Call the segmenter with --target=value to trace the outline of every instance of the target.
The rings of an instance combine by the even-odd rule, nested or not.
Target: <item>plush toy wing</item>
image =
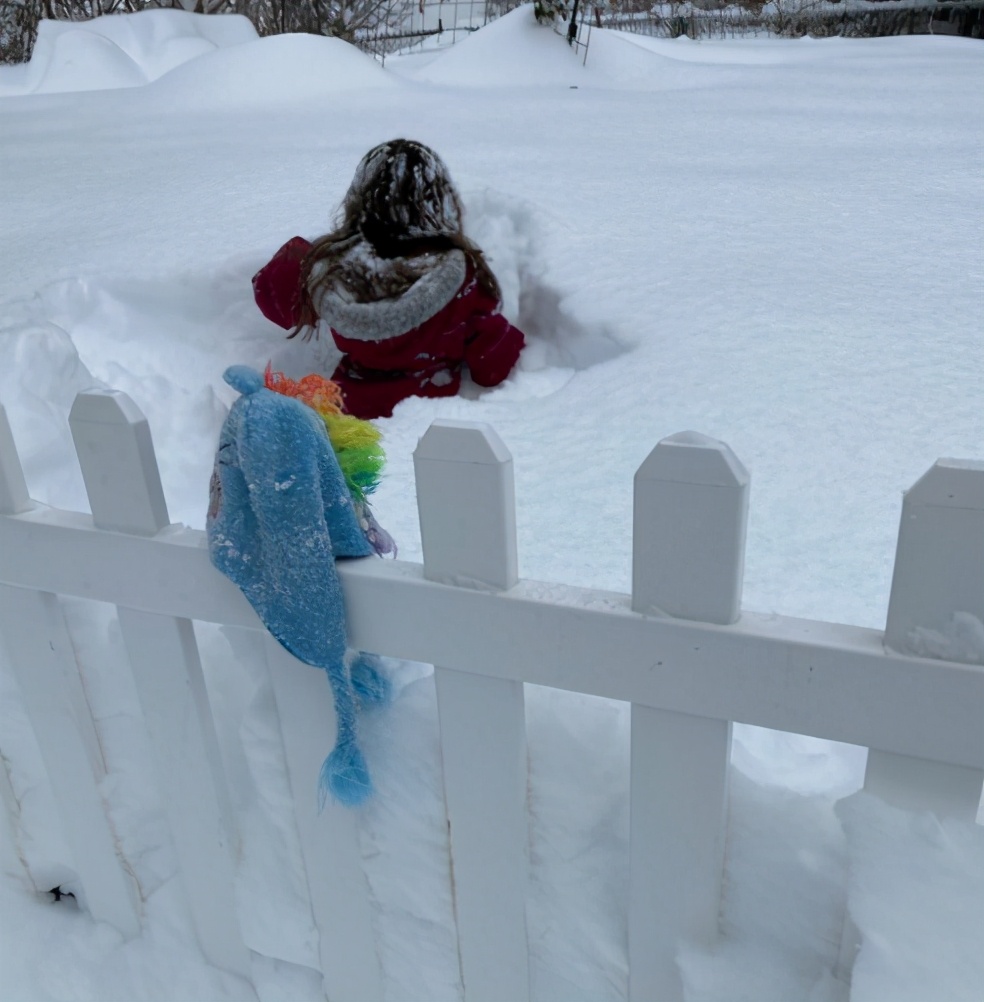
[[[207,535],[212,564],[238,585],[272,635],[298,659],[327,671],[332,685],[338,719],[338,741],[322,772],[322,800],[327,790],[344,803],[357,804],[370,794],[369,776],[355,734],[356,709],[350,674],[345,662],[346,634],[343,598],[335,566],[335,557],[369,556],[373,552],[359,524],[351,498],[321,419],[304,404],[264,388],[261,374],[239,365],[226,371],[225,380],[243,394],[234,404],[222,429],[213,473]]]

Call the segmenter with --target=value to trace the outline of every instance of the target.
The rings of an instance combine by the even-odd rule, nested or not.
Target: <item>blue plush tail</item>
[[[365,652],[356,652],[349,665],[351,684],[361,708],[366,709],[385,705],[390,701],[392,686],[390,681],[383,671],[378,655]]]
[[[318,796],[319,810],[323,810],[329,794],[336,800],[346,806],[355,807],[366,801],[372,795],[372,786],[367,764],[357,742],[357,704],[349,670],[342,656],[335,665],[325,670],[333,691],[337,725],[337,737],[335,747],[323,764],[319,779]]]
[[[343,743],[339,743],[325,761],[320,772],[318,792],[319,811],[323,810],[329,794],[336,800],[346,806],[353,807],[364,803],[372,795],[372,784],[364,755],[353,740]]]

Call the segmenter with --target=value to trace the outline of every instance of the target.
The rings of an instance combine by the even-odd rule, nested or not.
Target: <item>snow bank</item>
[[[389,74],[375,61],[350,44],[339,39],[305,34],[288,34],[263,38],[232,48],[217,50],[180,66],[155,83],[150,89],[155,98],[162,98],[175,107],[200,110],[205,107],[268,106],[283,108],[309,102],[328,101],[337,94],[360,89],[392,87],[393,82]]]
[[[802,60],[807,48],[801,40],[692,41],[688,39],[657,39],[621,31],[591,29],[586,58],[583,49],[575,50],[550,26],[536,23],[531,4],[515,9],[449,48],[391,59],[389,64],[411,78],[435,83],[468,87],[501,86],[665,90],[706,86],[734,67],[775,65]]]
[[[794,64],[800,66],[820,60],[868,60],[879,53],[889,59],[897,58],[900,49],[917,59],[925,56],[931,45],[953,43],[971,53],[974,40],[901,37],[867,40],[832,38],[820,40],[806,37],[800,39],[756,38],[691,40],[654,38],[629,32],[594,28],[582,37],[587,39],[587,51],[570,47],[561,34],[535,20],[531,4],[513,10],[450,47],[391,58],[387,65],[411,79],[461,87],[545,87],[656,91],[692,89],[743,82],[758,69]]]
[[[585,82],[582,64],[571,49],[548,26],[537,24],[529,4],[512,11],[430,59],[425,55],[393,59],[391,63],[416,79],[436,83],[479,87],[488,86],[527,87],[533,85],[559,85],[576,86]],[[421,66],[417,60],[427,59]]]
[[[953,1002],[980,1002],[984,988],[984,826],[898,810],[872,797],[860,794],[838,803],[837,812],[847,833],[851,877],[849,895],[849,911],[861,934],[861,947],[854,966],[851,987],[851,1002],[924,1002],[933,998]]]
[[[33,93],[57,93],[135,87],[156,79],[179,65],[215,50],[257,40],[256,32],[251,23],[241,15],[201,15],[179,10],[149,10],[131,14],[105,16],[82,22],[42,20],[31,59],[25,66],[0,67],[0,96]]]
[[[109,386],[130,394],[149,420],[168,493],[171,519],[203,529],[205,512],[200,485],[209,481],[214,443],[233,393],[222,381],[222,371],[232,360],[261,369],[269,362],[296,378],[310,371],[332,372],[339,356],[331,340],[289,340],[257,311],[249,293],[251,276],[266,260],[262,255],[240,255],[218,264],[209,272],[181,270],[135,274],[124,272],[79,276],[50,283],[31,298],[6,305],[0,318],[0,344],[7,344],[9,364],[0,371],[0,392],[19,443],[34,497],[59,507],[84,511],[87,501],[65,423],[76,392],[96,386]],[[489,189],[463,193],[470,235],[491,255],[503,292],[503,309],[530,337],[514,377],[495,391],[500,402],[520,403],[556,392],[578,372],[619,356],[626,350],[604,323],[590,323],[572,313],[556,277],[547,267],[546,237],[538,229],[535,206]]]
[[[11,424],[16,426],[19,454],[29,486],[47,484],[46,492],[74,503],[77,510],[87,510],[86,496],[73,446],[65,433],[68,414],[77,393],[101,386],[83,363],[69,335],[60,327],[29,311],[11,310],[0,324],[0,337],[5,363],[0,369],[0,400],[4,401]]]
[[[52,283],[29,300],[8,305],[0,322],[0,339],[9,363],[0,370],[0,394],[18,438],[26,474],[36,496],[59,506],[87,510],[87,500],[65,422],[75,394],[91,387],[110,386],[131,394],[151,422],[159,463],[166,481],[174,478],[182,486],[168,491],[172,519],[202,527],[201,484],[208,478],[215,438],[233,394],[225,390],[221,375],[230,357],[262,367],[270,357],[270,325],[241,294],[260,261],[236,259],[212,274],[180,273],[139,278],[127,275],[74,278]],[[107,356],[102,349],[108,342],[114,346]]]
[[[84,22],[42,21],[31,61],[23,66],[0,67],[0,96],[134,88],[158,81],[150,92],[170,106],[188,110],[235,104],[281,106],[362,88],[391,86],[391,76],[369,56],[339,39],[300,34],[259,38],[252,24],[242,15],[202,15],[176,10],[148,10],[133,14],[105,16]]]

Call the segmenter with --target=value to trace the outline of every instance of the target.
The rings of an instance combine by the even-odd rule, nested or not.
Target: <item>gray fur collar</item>
[[[343,337],[366,341],[382,341],[405,333],[428,320],[444,308],[464,282],[467,270],[464,252],[457,249],[412,259],[383,259],[378,257],[367,243],[361,241],[344,256],[341,267],[315,304],[320,318]],[[314,285],[325,275],[325,266],[314,265],[310,281]],[[371,299],[359,291],[368,287],[381,290],[381,298]]]

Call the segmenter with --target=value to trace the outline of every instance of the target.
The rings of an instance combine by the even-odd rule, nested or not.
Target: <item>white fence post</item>
[[[631,717],[629,975],[629,1002],[678,1002],[684,996],[675,954],[682,938],[711,943],[717,935],[723,871],[732,722],[654,709],[633,704]],[[639,612],[729,625],[739,618],[749,482],[747,471],[725,444],[689,431],[662,439],[635,475],[632,608]],[[664,667],[658,650],[653,651],[653,673]]]
[[[16,514],[28,510],[32,503],[29,497],[25,479],[5,409],[0,402],[0,514]]]
[[[60,603],[55,595],[0,584],[0,626],[53,791],[67,841],[72,850],[83,903],[95,919],[113,925],[128,939],[140,933],[140,902],[136,884],[121,858],[104,809],[98,783],[106,772],[96,734],[77,668]],[[0,404],[0,514],[16,514],[32,507],[4,408]]]
[[[118,607],[119,621],[141,706],[155,752],[158,775],[184,887],[200,943],[207,959],[218,967],[249,977],[251,964],[241,936],[236,906],[231,825],[227,790],[192,621]],[[70,423],[95,525],[108,531],[152,536],[170,524],[147,420],[127,395],[111,391],[90,391],[77,396],[70,415]]]
[[[885,645],[899,653],[984,665],[984,462],[941,459],[905,494],[885,634]],[[984,783],[983,770],[907,757],[870,748],[865,779],[865,789],[898,806],[972,820],[976,817]]]
[[[525,906],[528,880],[527,760],[523,682],[467,674],[467,651],[462,651],[462,671],[435,665],[446,803],[452,856],[451,862],[461,975],[466,1002],[526,1002],[529,998],[529,965]],[[518,581],[512,457],[492,428],[486,425],[438,420],[431,425],[413,454],[426,578],[450,584],[496,590],[510,588]]]
[[[885,647],[903,653],[971,663],[984,663],[979,641],[961,642],[961,626],[984,632],[984,463],[941,459],[904,496],[885,634]],[[980,804],[984,770],[933,761],[869,748],[863,789],[896,806],[973,820]],[[845,919],[837,965],[837,976],[848,983],[862,938],[850,914]]]
[[[73,658],[65,662],[61,687],[71,709],[80,738],[84,745],[93,774],[98,782],[105,774],[105,764],[89,705],[76,664]],[[0,403],[0,514],[15,514],[29,510],[34,505],[29,497],[25,480],[5,411]],[[46,596],[32,592],[19,600],[37,606],[39,625],[47,620],[50,632],[55,631],[57,642],[65,652],[72,650],[59,601],[56,596]]]
[[[329,797],[322,812],[318,810],[318,785],[322,763],[335,742],[336,716],[330,683],[324,671],[297,660],[268,633],[264,645],[277,705],[296,820],[305,866],[312,909],[319,936],[319,956],[326,997],[334,1002],[383,1002],[383,979],[372,922],[372,909],[368,883],[363,869],[359,837],[359,811],[336,803]]]

